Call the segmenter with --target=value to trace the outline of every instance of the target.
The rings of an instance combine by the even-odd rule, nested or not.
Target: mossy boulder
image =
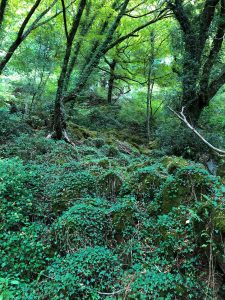
[[[223,159],[221,159],[218,164],[217,172],[217,176],[220,176],[223,182],[225,182],[225,160]]]
[[[100,195],[107,198],[112,200],[116,198],[119,194],[122,186],[123,180],[121,174],[118,172],[113,170],[109,170],[100,176],[98,183],[98,187]]]
[[[120,152],[117,147],[113,145],[107,145],[109,144],[105,145],[101,148],[101,149],[104,155],[108,157],[116,157],[120,155]]]
[[[124,184],[123,187],[123,193],[126,194],[131,194],[135,196],[138,200],[144,199],[148,200],[152,199],[156,195],[159,190],[161,186],[165,181],[167,177],[167,174],[165,169],[159,164],[154,164],[156,165],[145,166],[147,167],[137,169]]]
[[[68,126],[71,133],[74,137],[75,138],[79,140],[90,138],[96,138],[97,136],[97,132],[95,131],[88,130],[88,129],[82,126],[80,126],[76,124],[70,123],[69,126]]]
[[[219,187],[219,183],[217,178],[211,175],[204,169],[199,167],[194,167],[190,166],[179,169],[174,175],[170,175],[162,187],[158,196],[161,202],[163,212],[167,213],[173,209],[171,208],[181,205],[189,205],[195,201],[205,201],[203,195],[211,196],[214,197],[216,187]]]
[[[124,198],[118,199],[117,203],[111,207],[111,219],[114,236],[117,242],[123,242],[125,237],[129,238],[129,233],[132,234],[133,229],[134,229],[137,222],[135,214],[135,199],[126,197]]]
[[[171,156],[166,156],[162,158],[161,161],[160,161],[163,166],[167,169],[168,173],[173,174],[176,170],[190,165],[190,162],[181,157]]]
[[[108,209],[108,204],[105,200],[98,198],[88,198],[86,199],[82,199],[80,202],[76,203],[61,215],[52,225],[51,229],[51,233],[53,241],[57,241],[57,245],[59,246],[61,251],[74,251],[82,247],[98,245],[105,245],[110,228],[110,223]]]
[[[213,217],[213,221],[215,228],[219,230],[223,233],[225,234],[225,206],[218,208],[214,211]]]
[[[73,203],[83,197],[95,195],[96,191],[96,179],[94,175],[89,171],[84,171],[80,171],[72,172],[67,174],[66,173],[62,179],[61,176],[57,176],[50,182],[45,190],[45,194],[48,198],[52,199],[51,203],[53,212],[58,214],[67,209]]]

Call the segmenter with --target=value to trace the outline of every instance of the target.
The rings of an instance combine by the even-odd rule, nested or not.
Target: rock
[[[190,162],[181,157],[171,156],[166,156],[162,158],[161,163],[168,171],[168,173],[173,174],[176,170],[190,165]]]

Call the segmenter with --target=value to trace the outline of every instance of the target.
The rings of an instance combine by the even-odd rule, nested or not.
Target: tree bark
[[[150,140],[152,127],[153,119],[152,99],[153,90],[154,84],[154,77],[153,79],[154,73],[153,67],[155,58],[155,34],[153,30],[150,35],[150,47],[151,45],[150,53],[148,61],[148,65],[147,82],[147,98],[146,113],[147,125],[146,123],[147,129],[146,127],[147,133],[147,141],[149,142]]]
[[[180,106],[185,108],[188,120],[194,124],[198,122],[200,116],[204,108],[209,105],[211,98],[217,93],[219,89],[225,82],[225,74],[223,70],[219,76],[211,81],[211,76],[212,70],[217,60],[219,54],[222,48],[225,30],[225,0],[206,0],[202,11],[198,17],[194,16],[190,12],[186,12],[185,7],[181,0],[176,0],[174,4],[169,3],[169,6],[172,10],[182,30],[184,47],[183,68],[181,76],[183,94],[181,101]],[[215,33],[211,45],[207,45],[207,41],[212,38],[209,30],[212,23],[215,27]],[[208,53],[205,52],[206,45],[210,48]],[[218,21],[215,19],[219,17]]]
[[[7,0],[1,0],[0,7],[0,28],[1,28],[4,17],[6,7],[7,3]]]
[[[112,100],[114,84],[115,76],[116,60],[114,59],[113,58],[112,62],[109,63],[110,69],[110,73],[108,83],[108,90],[107,101],[110,106],[112,104]]]
[[[73,42],[79,26],[84,9],[86,5],[87,0],[81,0],[79,4],[78,10],[73,22],[72,26],[67,38],[66,50],[62,66],[60,75],[58,81],[58,85],[55,102],[54,113],[53,128],[53,132],[51,135],[52,138],[57,139],[63,139],[68,142],[69,142],[69,140],[66,131],[66,124],[63,97],[65,85],[66,76],[68,68],[69,61],[71,53]]]

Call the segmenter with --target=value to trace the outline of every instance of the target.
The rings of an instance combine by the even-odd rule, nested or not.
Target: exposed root
[[[61,139],[60,137],[59,139],[56,133],[56,132],[49,133],[46,138],[48,139],[63,140],[67,143],[73,146],[75,146],[75,144],[70,140],[66,131],[67,130],[63,130],[62,133]]]

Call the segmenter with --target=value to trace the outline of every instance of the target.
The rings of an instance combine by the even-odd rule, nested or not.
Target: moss
[[[181,157],[171,156],[166,156],[162,158],[161,162],[164,167],[168,170],[168,173],[173,174],[176,170],[186,166],[190,165],[190,162]]]
[[[225,233],[225,209],[224,207],[222,208],[217,208],[214,213],[213,216],[213,221],[215,228],[219,230],[223,233]]]
[[[123,182],[121,177],[118,173],[111,170],[101,176],[99,180],[98,185],[100,195],[110,199],[112,199],[116,198],[119,194],[122,186],[122,182]]]
[[[159,197],[162,204],[162,209],[164,213],[168,212],[174,207],[181,205],[188,205],[196,201],[202,201],[202,195],[213,195],[214,191],[218,184],[217,179],[209,174],[206,170],[200,168],[194,167],[185,167],[178,170],[175,174],[168,177],[159,194]]]
[[[96,138],[97,136],[97,132],[88,130],[87,128],[74,124],[71,124],[70,122],[69,127],[70,131],[75,138],[79,140],[90,138]]]
[[[225,182],[225,160],[224,159],[220,160],[220,161],[218,165],[217,172],[217,176],[220,176],[223,182],[224,180]]]
[[[158,191],[165,180],[167,175],[158,163],[154,165],[146,166],[146,167],[138,169],[131,175],[129,180],[128,181],[124,183],[123,189],[123,193],[126,194],[130,194],[128,193],[135,195],[140,201],[140,199],[144,199],[149,200],[153,198]]]
[[[118,149],[116,149],[118,148],[112,145],[104,145],[102,148],[102,152],[108,157],[115,157],[119,155],[120,153]]]
[[[188,197],[190,192],[190,187],[183,185],[178,184],[175,178],[171,176],[166,181],[160,193],[160,199],[162,202],[162,209],[164,213],[167,213],[172,210],[173,207],[176,207],[183,203],[183,204],[188,201]]]
[[[148,144],[149,149],[159,149],[159,144],[157,140],[152,140],[154,141],[150,141]]]

